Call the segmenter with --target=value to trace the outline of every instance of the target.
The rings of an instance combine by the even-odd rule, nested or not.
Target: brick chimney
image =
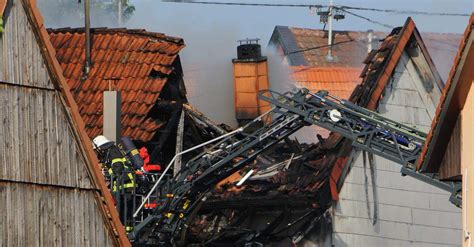
[[[268,68],[267,57],[261,55],[261,47],[258,43],[258,39],[246,39],[244,40],[240,40],[237,49],[237,58],[232,60],[233,64],[234,85],[235,107],[236,118],[239,124],[242,125],[251,120],[257,117],[270,109],[269,103],[258,99],[258,91],[269,89],[268,74]]]

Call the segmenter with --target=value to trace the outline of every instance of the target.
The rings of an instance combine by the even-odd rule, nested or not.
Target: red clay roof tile
[[[163,124],[149,118],[149,112],[159,97],[161,91],[167,80],[166,75],[170,75],[174,69],[173,64],[177,57],[179,51],[185,46],[182,39],[167,36],[163,34],[150,32],[143,30],[113,29],[101,28],[92,29],[92,45],[91,49],[92,61],[92,67],[86,80],[82,80],[85,57],[85,52],[84,48],[85,38],[83,29],[62,28],[48,30],[52,44],[56,50],[56,56],[62,68],[68,83],[79,107],[80,113],[84,120],[89,137],[94,137],[102,132],[102,91],[108,90],[109,86],[122,91],[122,135],[129,136],[133,139],[146,142],[150,140],[159,127]],[[152,70],[162,73],[161,77],[149,77]]]
[[[320,90],[326,90],[339,98],[348,99],[355,88],[361,81],[360,74],[361,68],[323,67],[310,67],[296,66],[291,68],[291,77],[295,82],[297,86],[309,88],[312,92],[316,92]]]

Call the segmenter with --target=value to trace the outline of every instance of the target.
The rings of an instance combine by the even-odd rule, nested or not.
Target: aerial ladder
[[[305,126],[316,125],[336,133],[352,141],[352,145],[356,148],[385,158],[401,165],[401,174],[411,176],[442,189],[451,193],[450,201],[460,208],[461,202],[461,183],[440,181],[435,174],[426,174],[417,172],[416,165],[426,138],[426,134],[414,128],[389,119],[346,100],[341,100],[325,91],[320,91],[314,94],[304,88],[296,91],[283,94],[268,90],[259,93],[259,98],[266,101],[272,105],[271,110],[239,129],[224,136],[201,153],[186,163],[174,177],[163,175],[150,190],[147,197],[143,199],[142,203],[133,216],[138,217],[145,202],[152,196],[158,201],[156,208],[135,226],[129,237],[137,245],[145,244],[168,245],[179,243],[179,238],[186,229],[204,201],[209,191],[213,189],[219,182],[247,165],[265,150],[289,136]]]

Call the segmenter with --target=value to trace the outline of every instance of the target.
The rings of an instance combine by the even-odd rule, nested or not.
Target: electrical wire
[[[438,16],[470,16],[470,14],[457,13],[439,12],[430,12],[422,11],[402,10],[387,9],[371,8],[360,7],[348,6],[340,5],[335,7],[338,7],[336,8],[345,9],[359,10],[366,11],[382,12],[389,13],[402,14],[415,15],[419,15]]]
[[[315,8],[319,8],[328,7],[328,5],[322,5],[300,4],[285,4],[263,3],[247,3],[229,2],[225,2],[203,1],[180,1],[166,0],[162,0],[162,2],[175,3],[180,3],[197,4],[218,5],[240,6],[252,6],[273,7],[296,7]]]
[[[367,17],[362,16],[358,14],[351,12],[345,9],[339,9],[342,11],[348,14],[365,20],[371,23],[379,25],[390,29],[394,28],[394,27],[388,24],[382,23],[374,20]]]
[[[284,55],[289,55],[304,52],[314,50],[330,47],[331,46],[331,47],[342,44],[347,43],[353,42],[357,40],[354,39],[349,40],[343,41],[342,41],[331,44],[333,45],[325,45],[313,47],[299,50],[288,52]]]
[[[399,14],[417,15],[438,16],[463,17],[470,16],[470,14],[462,13],[436,12],[405,10],[389,9],[371,8],[354,6],[340,5],[334,5],[333,7],[337,9],[344,10],[350,9],[351,10],[369,11]],[[264,3],[250,3],[228,2],[206,1],[196,1],[190,0],[186,1],[166,0],[162,0],[162,2],[173,3],[201,4],[212,5],[217,5],[240,6],[249,6],[272,7],[293,7],[316,8],[323,8],[330,7],[327,5],[295,4],[286,4]]]

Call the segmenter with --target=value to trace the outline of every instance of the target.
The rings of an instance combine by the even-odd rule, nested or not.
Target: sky
[[[156,29],[172,35],[185,34],[185,30],[177,29],[174,23],[194,29],[199,29],[217,26],[225,27],[238,32],[241,37],[258,37],[267,42],[275,25],[284,25],[297,27],[322,28],[317,15],[311,15],[309,9],[305,8],[274,7],[225,6],[176,3],[167,3],[155,0],[132,0],[131,2],[136,8],[136,12],[127,25],[133,26],[143,24],[143,18]],[[335,5],[343,5],[375,8],[437,12],[450,12],[470,14],[473,10],[474,1],[469,0],[353,0],[334,0]],[[414,16],[414,20],[421,31],[440,32],[451,32],[462,33],[469,17]],[[334,28],[340,30],[358,30],[363,31],[370,29],[385,31],[390,29],[347,15],[346,19],[335,23]],[[390,14],[365,11],[360,11],[356,13],[393,26],[403,25],[404,21],[408,15]],[[287,0],[273,1],[262,1],[222,0],[222,2],[237,2],[305,4],[320,4],[327,5],[330,1]]]
[[[144,28],[174,36],[183,37],[187,46],[181,54],[185,73],[185,80],[188,91],[188,97],[191,103],[206,114],[213,120],[235,126],[233,106],[234,102],[233,98],[232,69],[231,61],[236,55],[237,40],[248,38],[260,38],[264,50],[276,25],[321,29],[323,25],[319,23],[319,16],[311,14],[308,8],[274,7],[229,6],[176,3],[167,3],[154,0],[134,0],[130,2],[136,7],[136,11],[126,25],[131,28]],[[388,9],[413,10],[436,12],[470,13],[473,9],[473,0],[367,0],[349,1],[335,0],[335,5],[342,5]],[[469,17],[414,16],[414,21],[421,32],[448,32],[461,33],[465,28]],[[351,16],[346,16],[346,19],[334,23],[334,30],[356,30],[365,31],[369,29],[389,32],[391,29]],[[394,26],[402,26],[408,16],[362,11],[356,13],[377,21]],[[281,71],[285,69],[277,66],[270,66],[270,84],[275,85],[285,84],[288,79]],[[249,1],[235,0],[234,2],[306,4],[328,4],[329,1],[288,0],[272,1]],[[277,64],[273,61],[269,61],[273,65]]]
[[[216,122],[223,122],[235,127],[232,70],[231,59],[236,57],[237,40],[248,38],[260,38],[265,55],[269,56],[270,84],[279,85],[289,82],[283,66],[273,60],[278,58],[265,48],[276,25],[321,29],[323,25],[319,23],[319,16],[310,13],[309,8],[230,6],[190,4],[182,3],[169,3],[156,0],[133,0],[129,2],[135,6],[135,11],[129,20],[121,25],[130,28],[138,28],[183,38],[187,46],[180,54],[183,66],[185,83],[188,91],[188,98],[194,106]],[[474,0],[334,0],[334,4],[362,7],[437,12],[450,12],[470,14],[473,10]],[[462,33],[466,26],[469,17],[412,16],[420,32],[439,32]],[[46,25],[50,27],[73,26],[82,26],[84,21],[74,17],[60,21],[51,3],[59,0],[37,0],[43,13],[48,13],[52,17],[45,16]],[[365,31],[369,29],[388,32],[392,30],[346,14],[346,19],[334,23],[334,30],[350,30]],[[363,11],[357,11],[358,14],[392,26],[402,26],[408,15]],[[226,2],[267,3],[305,4],[320,4],[327,5],[330,1],[288,0],[262,0],[246,1],[212,0]],[[91,21],[93,26],[114,26],[115,21],[108,17],[93,15]],[[81,8],[80,4],[76,7]]]

